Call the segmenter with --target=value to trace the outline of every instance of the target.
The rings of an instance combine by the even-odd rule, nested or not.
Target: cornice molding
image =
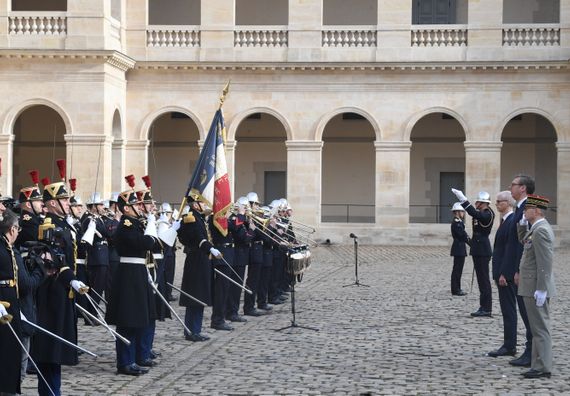
[[[374,144],[376,152],[409,152],[412,145],[412,141],[375,141]]]
[[[287,151],[321,151],[324,143],[322,141],[302,140],[294,140],[292,141],[285,141]]]
[[[503,143],[502,141],[464,141],[464,147],[466,152],[491,152],[500,151],[502,147]]]
[[[124,72],[135,67],[136,61],[122,53],[117,51],[112,51],[62,50],[42,50],[12,49],[0,49],[0,59],[69,59],[82,61],[85,60],[99,61],[104,62]]]
[[[100,146],[101,144],[108,145],[112,145],[113,138],[109,136],[105,135],[93,134],[65,134],[64,137],[65,142],[68,143],[87,146]]]

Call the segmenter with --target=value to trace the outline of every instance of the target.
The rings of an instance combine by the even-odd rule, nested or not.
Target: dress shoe
[[[206,341],[210,339],[208,336],[200,334],[193,334],[189,335],[186,335],[185,338],[186,340],[194,342],[201,342]]]
[[[138,365],[134,364],[130,364],[132,365],[123,366],[118,368],[117,370],[117,374],[136,376],[143,374]]]
[[[153,359],[157,359],[160,355],[161,357],[161,353],[153,350],[151,350],[150,354],[150,358]]]
[[[470,315],[473,317],[492,317],[492,315],[490,311],[486,311],[481,308],[478,308],[480,309],[476,311],[471,313]]]
[[[232,322],[247,322],[247,319],[239,315],[233,315],[227,318],[226,319]]]
[[[524,378],[534,379],[537,378],[550,378],[552,373],[548,372],[544,372],[533,369],[530,370],[522,374]]]
[[[286,302],[282,299],[278,298],[273,298],[275,299],[270,299],[269,302],[270,304],[277,305],[283,304]]]
[[[530,367],[531,365],[531,357],[523,353],[519,358],[509,361],[509,364],[514,366],[521,367]]]
[[[211,328],[218,330],[230,331],[234,330],[234,328],[228,324],[224,322],[224,323],[215,324],[211,324]]]
[[[260,309],[266,311],[270,311],[274,308],[273,307],[266,303],[264,304],[258,305],[258,309]]]
[[[262,315],[264,314],[255,308],[250,310],[244,311],[244,315],[249,316],[257,317]]]
[[[452,292],[452,295],[455,296],[464,296],[468,294],[465,291],[461,290],[460,290],[456,292]]]
[[[507,349],[506,347],[502,346],[499,349],[492,351],[487,354],[487,356],[493,357],[506,356],[514,356],[516,353],[516,349]]]
[[[157,365],[157,363],[153,360],[150,358],[149,358],[142,361],[138,361],[137,364],[138,366],[143,367],[153,367]]]

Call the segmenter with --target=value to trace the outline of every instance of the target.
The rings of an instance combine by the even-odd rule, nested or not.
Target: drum
[[[288,258],[286,265],[287,273],[294,275],[301,275],[304,271],[310,267],[310,262],[311,252],[306,248],[304,249],[293,249],[289,251]]]

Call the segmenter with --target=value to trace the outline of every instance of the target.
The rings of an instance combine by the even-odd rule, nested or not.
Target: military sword
[[[90,291],[94,293],[98,298],[100,298],[101,302],[102,300],[105,305],[108,305],[108,302],[101,296],[103,295],[101,295],[92,288],[90,288]]]
[[[168,282],[165,283],[182,294],[196,302],[205,307],[207,307],[207,304],[189,294],[185,292],[181,289]]]
[[[192,334],[192,333],[185,324],[173,308],[159,291],[155,284],[153,283],[151,279],[149,279],[149,283],[155,292],[159,297],[162,301],[169,309],[179,322],[181,323],[188,335]]]
[[[132,343],[127,339],[111,328],[105,321],[98,318],[93,315],[82,307],[76,303],[75,303],[77,308],[79,308],[82,312],[83,313],[87,315],[93,320],[103,326],[110,332],[114,339],[118,338],[124,343],[128,346]]]
[[[474,292],[473,291],[474,276],[475,272],[475,267],[473,266],[472,278],[471,279],[470,293]]]
[[[253,295],[253,292],[239,283],[235,281],[225,274],[216,268],[214,268],[214,271],[218,273],[220,275],[224,277],[231,282],[242,289],[246,292],[251,295]],[[223,261],[229,266],[229,265],[226,260],[222,258]]]
[[[22,321],[26,323],[40,331],[73,348],[88,354],[94,357],[98,356],[94,353],[75,344],[45,329],[40,326],[35,324],[23,317],[22,316]]]

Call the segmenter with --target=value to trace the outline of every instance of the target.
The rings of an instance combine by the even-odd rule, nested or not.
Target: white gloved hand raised
[[[72,288],[76,291],[81,294],[85,294],[89,291],[89,287],[82,282],[82,281],[77,280],[73,279],[75,280],[71,280],[70,284]]]
[[[158,239],[156,220],[155,216],[151,214],[149,214],[147,218],[147,224],[145,230],[144,235],[152,236],[156,239]]]
[[[528,226],[528,220],[527,220],[525,215],[523,212],[523,215],[520,221],[519,222],[520,225],[523,226]]]
[[[8,313],[5,307],[3,306],[5,305],[0,304],[0,317],[7,315],[8,315]]]
[[[73,216],[69,215],[67,216],[66,217],[66,221],[70,226],[74,226],[74,225],[76,222],[75,218]]]
[[[222,256],[221,252],[217,249],[213,247],[211,249],[210,247],[210,252],[214,257],[218,259],[222,258]]]
[[[169,223],[169,221],[167,216],[164,212],[163,215],[162,213],[158,220],[158,223]]]
[[[81,240],[93,246],[93,242],[94,236],[96,232],[96,225],[95,220],[91,219],[85,232],[83,235]]]
[[[547,295],[547,291],[537,290],[534,293],[534,297],[536,301],[536,306],[538,307],[542,307],[544,304],[546,300]]]
[[[175,231],[176,231],[180,228],[181,224],[181,221],[179,220],[177,220],[172,223],[171,228]]]
[[[454,188],[451,189],[451,190],[453,194],[457,197],[458,200],[462,203],[466,201],[467,201],[467,197],[463,194],[463,192]]]

